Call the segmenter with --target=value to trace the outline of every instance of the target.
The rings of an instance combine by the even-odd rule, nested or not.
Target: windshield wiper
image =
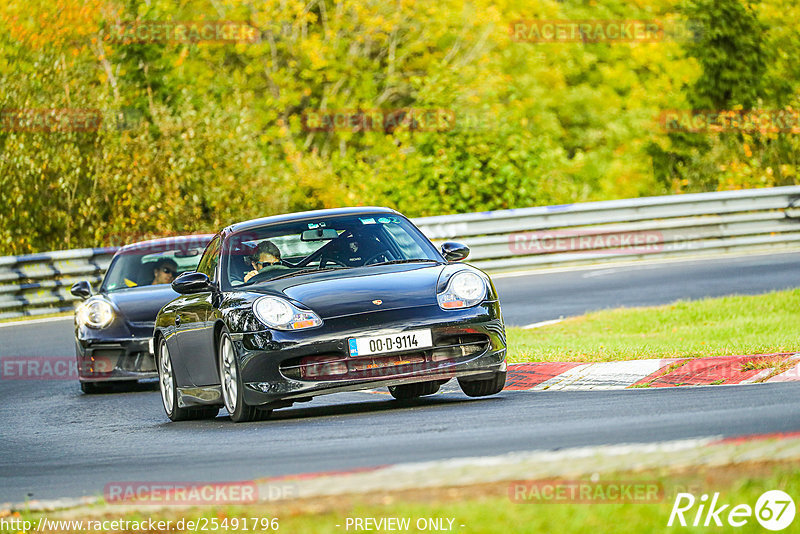
[[[370,264],[369,266],[380,265],[400,264],[407,263],[424,262],[428,262],[439,263],[438,260],[423,258],[416,258],[414,259],[410,259],[394,260]]]
[[[331,267],[317,268],[308,268],[293,272],[284,274],[273,278],[268,279],[267,281],[272,281],[290,277],[298,275],[321,272],[331,270],[342,269],[346,269],[349,267],[339,266],[329,266]]]

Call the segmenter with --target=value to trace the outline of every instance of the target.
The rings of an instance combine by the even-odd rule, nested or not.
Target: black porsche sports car
[[[195,270],[204,249],[213,235],[193,235],[159,239],[124,246],[117,251],[110,264],[97,294],[93,295],[89,281],[76,282],[71,289],[72,294],[85,300],[76,308],[74,328],[78,373],[82,391],[86,393],[97,393],[110,381],[132,381],[157,377],[151,344],[156,316],[161,307],[178,296],[169,284],[181,273]]]
[[[164,306],[155,320],[154,343],[163,405],[170,420],[215,417],[223,404],[235,422],[264,418],[273,409],[308,400],[317,395],[387,386],[396,399],[407,399],[435,393],[444,382],[456,377],[463,391],[470,396],[492,395],[502,390],[506,377],[506,338],[498,296],[489,277],[480,270],[458,262],[469,254],[467,246],[445,242],[439,251],[405,216],[387,208],[345,208],[275,216],[236,224],[220,231],[206,248],[196,272],[181,274],[171,285],[181,296]]]

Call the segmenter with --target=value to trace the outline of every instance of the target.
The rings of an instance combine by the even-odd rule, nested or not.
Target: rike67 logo
[[[666,526],[701,526],[706,527],[713,526],[722,527],[724,522],[733,527],[741,527],[748,523],[754,517],[759,524],[766,529],[773,531],[781,531],[791,525],[795,517],[796,509],[793,499],[785,492],[778,490],[764,492],[757,500],[754,508],[747,504],[730,505],[719,502],[719,493],[714,493],[709,502],[709,495],[703,493],[698,500],[692,493],[678,493]]]

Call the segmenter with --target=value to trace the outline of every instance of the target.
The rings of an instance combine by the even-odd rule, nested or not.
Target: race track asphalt
[[[150,384],[106,395],[82,396],[76,382],[52,380],[1,380],[0,385],[0,503],[102,494],[105,484],[122,481],[229,481],[305,472],[325,471],[457,457],[494,455],[506,452],[607,444],[649,442],[708,436],[800,431],[800,383],[651,390],[556,392],[506,392],[486,399],[470,399],[458,393],[445,393],[403,405],[386,395],[360,392],[319,397],[310,403],[275,412],[271,420],[236,426],[222,413],[215,421],[168,423],[157,392]],[[684,299],[731,294],[750,294],[800,286],[800,253],[763,256],[497,277],[496,282],[507,323],[522,325],[608,307],[658,304]],[[0,356],[72,356],[71,320],[57,320],[26,325],[0,326]]]

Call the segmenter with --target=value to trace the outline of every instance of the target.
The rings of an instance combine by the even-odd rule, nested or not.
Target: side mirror
[[[441,247],[441,252],[443,256],[447,261],[456,262],[465,259],[469,255],[470,251],[469,247],[463,244],[454,242],[444,242]]]
[[[207,275],[197,272],[185,272],[178,276],[171,284],[172,289],[178,293],[183,294],[192,294],[211,290],[211,283]]]
[[[70,293],[74,296],[83,299],[87,299],[92,295],[92,291],[91,286],[88,281],[80,281],[73,284],[70,289]]]

